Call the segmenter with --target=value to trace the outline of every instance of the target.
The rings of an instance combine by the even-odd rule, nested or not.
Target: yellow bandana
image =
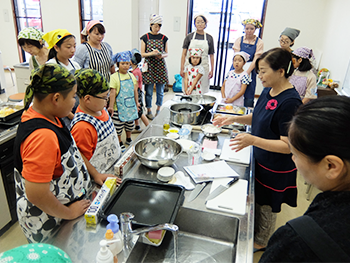
[[[58,29],[51,31],[43,35],[43,39],[48,43],[49,47],[48,47],[49,49],[53,48],[56,44],[58,42],[64,37],[72,34],[65,29]]]

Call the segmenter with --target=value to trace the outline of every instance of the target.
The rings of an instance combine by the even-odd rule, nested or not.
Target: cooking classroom
[[[348,0],[177,0],[83,0],[72,1],[26,0],[1,0],[0,24],[3,36],[0,40],[0,262],[237,262],[350,262],[349,219],[350,193],[350,51],[346,46],[350,37],[344,21],[350,8]]]

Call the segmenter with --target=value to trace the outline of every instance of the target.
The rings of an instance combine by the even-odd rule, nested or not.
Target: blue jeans
[[[154,84],[145,84],[145,92],[146,108],[150,109],[152,106],[152,102],[153,90]],[[162,106],[163,99],[164,95],[164,90],[165,84],[157,83],[156,84],[156,97],[157,95],[156,104],[158,106]]]

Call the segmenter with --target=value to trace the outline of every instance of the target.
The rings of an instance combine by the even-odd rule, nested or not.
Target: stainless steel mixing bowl
[[[173,164],[177,159],[182,152],[182,147],[179,143],[172,139],[166,137],[158,136],[149,137],[142,139],[135,144],[133,149],[136,155],[142,164],[152,169],[157,169],[164,166],[169,166]]]

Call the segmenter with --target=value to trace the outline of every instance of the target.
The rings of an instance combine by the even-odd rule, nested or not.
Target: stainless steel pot
[[[197,104],[203,105],[204,111],[209,111],[214,105],[216,101],[216,99],[214,96],[206,95],[175,95],[174,100],[178,102],[187,102]]]
[[[188,124],[195,125],[199,124],[200,120],[200,114],[203,108],[204,107],[198,104],[188,103],[176,103],[178,104],[174,104],[169,107],[170,113],[170,122],[176,125]]]

